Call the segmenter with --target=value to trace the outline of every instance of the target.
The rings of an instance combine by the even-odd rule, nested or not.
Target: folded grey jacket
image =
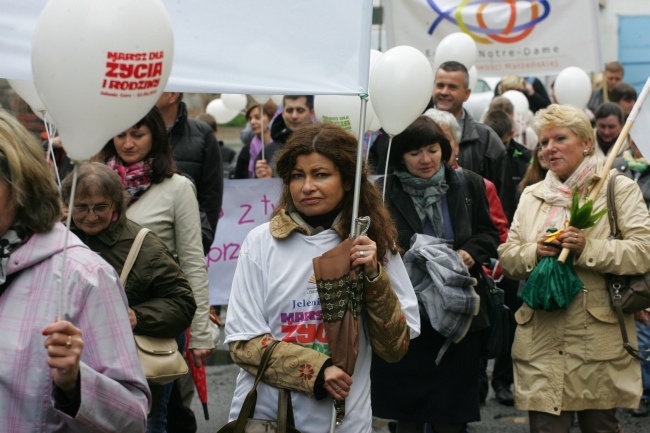
[[[478,283],[470,274],[458,253],[451,248],[445,240],[423,234],[416,233],[411,240],[411,247],[404,255],[403,260],[419,302],[424,307],[433,329],[448,339],[437,355],[437,365],[451,343],[458,343],[464,338],[471,324],[473,318],[479,311],[480,299],[473,287]]]

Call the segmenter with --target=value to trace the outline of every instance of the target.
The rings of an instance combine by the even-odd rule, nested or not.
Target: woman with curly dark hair
[[[372,221],[367,236],[356,237],[350,251],[350,266],[364,269],[363,326],[359,336],[359,351],[353,378],[332,363],[329,344],[323,329],[323,312],[313,273],[312,259],[340,244],[350,234],[356,154],[356,139],[338,126],[327,124],[314,124],[298,128],[291,136],[277,161],[277,171],[283,182],[282,196],[270,222],[251,231],[242,245],[229,303],[226,333],[232,357],[241,368],[231,408],[230,419],[235,419],[253,383],[262,354],[273,340],[281,341],[270,357],[269,369],[258,387],[256,418],[275,419],[277,412],[278,387],[293,390],[292,397],[296,429],[315,433],[328,431],[332,412],[332,399],[346,400],[346,416],[337,432],[372,432],[369,373],[372,352],[391,362],[399,360],[407,351],[410,339],[419,334],[417,302],[403,264],[395,249],[397,233],[388,211],[382,206],[380,193],[368,179],[365,166],[361,178],[360,215],[369,215]]]

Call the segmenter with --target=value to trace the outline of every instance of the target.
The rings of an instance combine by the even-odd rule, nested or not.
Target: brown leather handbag
[[[279,342],[276,340],[271,343],[266,350],[261,360],[254,384],[252,388],[247,395],[243,404],[237,420],[231,421],[216,432],[219,433],[301,433],[294,426],[294,419],[290,391],[286,389],[279,388],[278,414],[277,421],[257,419],[253,418],[255,410],[257,395],[257,386],[267,369],[270,358],[273,351]]]

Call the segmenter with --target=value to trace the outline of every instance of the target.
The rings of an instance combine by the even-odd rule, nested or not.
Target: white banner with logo
[[[228,301],[240,247],[250,230],[261,224],[268,222],[281,194],[282,183],[280,179],[260,179],[224,180],[224,189],[222,210],[218,224],[216,236],[208,256],[206,257],[211,305],[226,305]]]
[[[576,66],[586,71],[599,71],[603,68],[598,17],[598,0],[483,0],[479,1],[461,0],[384,0],[388,46],[410,45],[420,50],[433,62],[436,47],[445,36],[457,32],[464,32],[474,39],[478,48],[477,68],[479,76],[532,75],[554,74],[569,66]]]
[[[372,0],[329,0],[325,2],[298,0],[162,0],[173,24],[175,44],[173,68],[166,90],[173,91],[216,93],[281,94],[358,94],[367,92],[372,14]],[[37,19],[47,0],[0,0],[0,78],[33,80],[31,65],[31,46]],[[120,32],[120,22],[105,23],[113,28],[116,34]]]

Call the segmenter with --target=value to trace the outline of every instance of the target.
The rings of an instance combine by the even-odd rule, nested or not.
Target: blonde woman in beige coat
[[[550,227],[561,228],[568,217],[574,187],[586,195],[595,186],[604,161],[592,155],[594,150],[593,131],[585,114],[572,106],[553,105],[537,113],[535,120],[543,154],[551,166],[545,180],[524,189],[506,244],[500,245],[499,254],[504,273],[508,278],[521,279],[527,278],[541,258],[558,255],[560,248],[569,248],[575,257],[574,268],[584,287],[574,298],[567,309],[551,312],[534,310],[525,304],[514,314],[518,325],[512,351],[514,371],[515,405],[519,410],[529,410],[530,432],[569,433],[575,411],[582,432],[622,432],[614,408],[636,408],[641,395],[641,376],[639,363],[624,351],[616,316],[611,308],[604,278],[604,273],[635,274],[650,271],[650,219],[639,187],[629,179],[619,176],[615,185],[618,220],[625,240],[608,240],[609,230],[607,217],[601,218],[593,228],[582,230],[570,227],[552,245],[544,244],[541,235]],[[597,195],[594,207],[596,211],[606,207],[606,182]],[[633,315],[626,317],[628,332],[632,341],[636,339]]]

